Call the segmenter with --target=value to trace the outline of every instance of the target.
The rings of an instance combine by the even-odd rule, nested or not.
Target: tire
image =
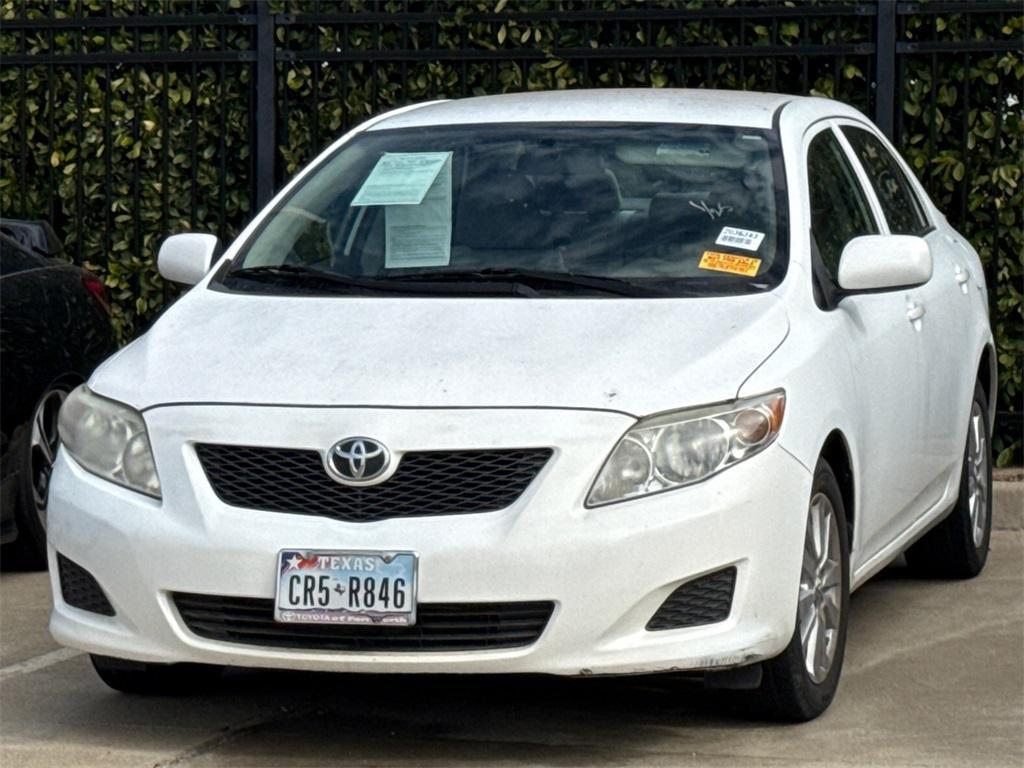
[[[67,383],[57,383],[46,390],[37,403],[22,448],[22,461],[19,476],[19,492],[16,513],[18,536],[10,545],[12,559],[18,567],[33,570],[44,570],[47,566],[46,523],[46,508],[52,467],[59,441],[57,430],[57,416],[60,407],[72,387]]]
[[[991,440],[986,393],[980,384],[976,384],[969,420],[958,497],[955,505],[944,519],[907,550],[906,559],[911,570],[918,575],[932,578],[965,579],[979,575],[986,562],[990,543],[992,519],[992,469]]]
[[[90,658],[97,674],[107,686],[123,693],[145,695],[180,695],[201,692],[209,689],[215,684],[222,670],[219,666],[199,664],[152,664],[90,654]]]
[[[782,654],[764,663],[759,694],[762,707],[770,717],[791,722],[804,722],[816,718],[828,708],[837,690],[844,656],[849,612],[849,543],[845,511],[839,486],[831,467],[820,459],[815,470],[809,503],[797,614],[793,636]],[[815,646],[805,654],[805,646],[813,642]],[[826,529],[819,522],[828,521]]]

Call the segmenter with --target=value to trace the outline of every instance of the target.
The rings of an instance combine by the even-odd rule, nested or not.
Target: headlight
[[[587,499],[587,506],[597,506],[667,490],[698,482],[761,451],[774,441],[781,426],[785,405],[785,393],[780,390],[765,395],[720,405],[661,414],[639,421],[622,437],[600,472]]]
[[[64,448],[83,468],[110,481],[156,498],[161,498],[160,486],[144,421],[141,414],[131,407],[96,395],[83,384],[71,392],[63,404],[59,416],[59,432]]]

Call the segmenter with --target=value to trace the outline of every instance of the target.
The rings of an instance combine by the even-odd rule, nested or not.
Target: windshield
[[[279,204],[240,251],[221,283],[232,290],[363,293],[479,294],[504,283],[499,293],[521,296],[598,295],[700,296],[763,291],[778,283],[785,273],[784,188],[777,140],[771,131],[713,126],[560,123],[444,126],[364,132],[343,146]],[[523,290],[504,290],[512,282]]]

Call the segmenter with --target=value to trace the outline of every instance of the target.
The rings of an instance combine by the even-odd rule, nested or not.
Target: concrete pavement
[[[593,679],[363,676],[234,671],[215,692],[202,696],[158,699],[123,696],[107,689],[92,672],[86,656],[58,649],[45,631],[49,594],[44,574],[0,574],[0,766],[317,766],[700,765],[723,766],[1021,766],[1024,762],[1024,537],[1015,505],[997,514],[989,565],[979,578],[964,583],[915,580],[898,566],[887,570],[854,595],[845,670],[837,701],[821,719],[801,726],[784,726],[752,720],[734,696],[706,694],[700,685],[673,677]]]

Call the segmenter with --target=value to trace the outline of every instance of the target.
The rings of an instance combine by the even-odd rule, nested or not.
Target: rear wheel
[[[957,502],[947,517],[905,552],[908,565],[919,575],[941,578],[971,578],[980,573],[986,563],[990,540],[992,517],[992,465],[987,398],[984,390],[978,383],[975,390],[969,420],[967,439],[962,462],[962,472]]]
[[[209,688],[217,681],[222,670],[220,666],[197,664],[152,664],[91,654],[91,661],[99,677],[110,687],[123,693],[149,695],[177,695],[200,692]]]
[[[844,507],[838,483],[829,465],[822,459],[816,468],[808,509],[795,629],[789,644],[780,656],[764,663],[760,694],[770,714],[781,719],[798,722],[810,720],[825,712],[837,690],[844,655],[849,604],[849,545]]]

